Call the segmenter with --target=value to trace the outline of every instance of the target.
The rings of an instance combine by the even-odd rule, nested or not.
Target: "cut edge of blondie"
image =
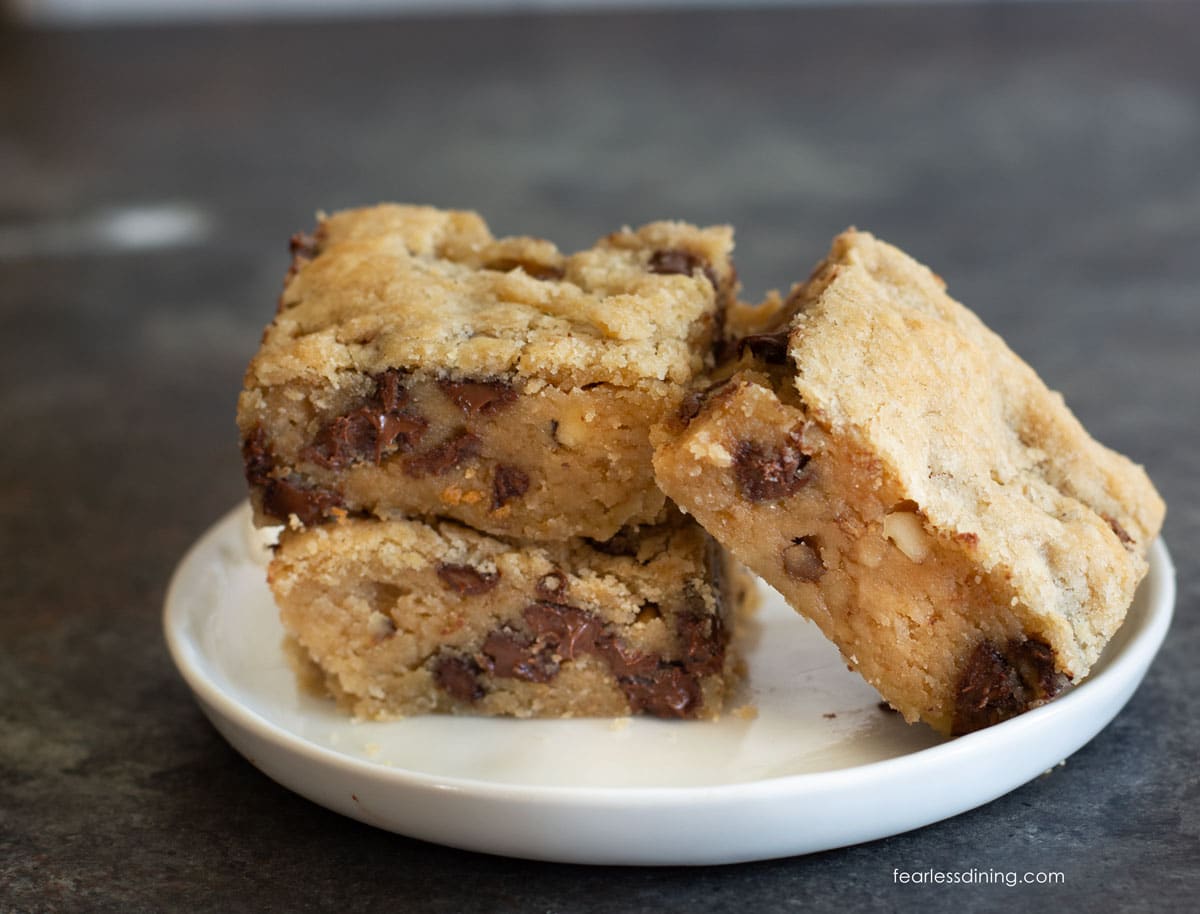
[[[604,543],[515,544],[447,522],[427,524],[409,520],[351,520],[342,525],[284,532],[268,576],[291,643],[287,649],[304,685],[318,683],[348,714],[367,719],[388,719],[424,713],[530,717],[622,716],[637,712],[667,718],[717,718],[743,672],[735,639],[755,592],[748,579],[696,524],[678,517],[671,524],[625,533]]]

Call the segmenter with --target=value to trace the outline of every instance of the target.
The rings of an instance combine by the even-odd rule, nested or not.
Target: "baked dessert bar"
[[[909,721],[923,720],[941,732],[960,734],[994,724],[1050,699],[1086,675],[1123,618],[1147,566],[1144,555],[1163,520],[1164,506],[1142,468],[1094,441],[1055,393],[971,312],[948,296],[941,280],[907,255],[863,232],[841,234],[810,280],[764,312],[779,311],[779,328],[742,339],[740,359],[725,368],[714,385],[691,396],[679,416],[655,432],[657,479],[665,492],[837,644],[845,658]]]
[[[564,256],[550,242],[528,238],[495,238],[476,214],[388,204],[324,217],[312,235],[293,238],[293,260],[276,315],[246,373],[237,418],[257,522],[317,524],[348,514],[385,513],[450,517],[492,534],[547,540],[583,535],[605,540],[627,524],[652,522],[663,513],[665,499],[653,482],[648,428],[676,411],[693,376],[711,367],[726,304],[736,292],[731,230],[662,222],[614,233],[583,252]]]
[[[283,531],[268,577],[296,656],[350,714],[381,719],[431,712],[539,717],[651,715],[668,718],[717,717],[738,669],[730,638],[737,608],[746,603],[748,586],[720,549],[698,525],[675,512],[673,520],[653,527],[628,528],[606,542],[580,540],[531,546],[488,536],[452,522],[365,518]]]

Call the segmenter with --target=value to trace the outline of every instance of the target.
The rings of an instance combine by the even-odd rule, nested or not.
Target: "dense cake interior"
[[[535,546],[505,542],[448,522],[426,524],[409,520],[356,520],[299,531],[285,531],[269,574],[284,624],[305,656],[324,672],[325,686],[357,717],[384,718],[428,712],[521,716],[607,716],[644,713],[662,717],[710,717],[718,714],[738,666],[729,643],[737,608],[746,602],[746,590],[720,550],[696,525],[677,517],[672,523],[623,533],[605,542],[576,541]]]

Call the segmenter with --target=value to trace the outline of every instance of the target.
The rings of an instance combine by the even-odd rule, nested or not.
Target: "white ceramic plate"
[[[714,864],[788,856],[843,846],[908,831],[979,806],[1032,779],[1084,745],[1112,719],[1138,686],[1167,631],[1174,603],[1174,569],[1161,540],[1150,551],[1150,571],[1121,630],[1087,681],[1045,707],[975,734],[947,741],[878,707],[878,694],[843,666],[834,647],[765,587],[758,635],[749,651],[751,677],[741,701],[758,709],[756,718],[729,713],[718,723],[656,721],[650,719],[534,721],[423,717],[385,723],[355,723],[339,715],[331,704],[299,691],[280,648],[282,633],[264,577],[265,547],[242,505],[198,540],[174,574],[165,607],[166,637],[175,662],[210,720],[232,745],[270,778],[317,803],[371,825],[442,844],[503,855],[591,864]]]

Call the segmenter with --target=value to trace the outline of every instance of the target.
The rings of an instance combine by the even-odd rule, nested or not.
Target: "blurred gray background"
[[[1200,894],[1200,663],[1200,306],[1200,5],[1183,3],[956,3],[497,13],[276,17],[73,28],[65,3],[23,4],[38,27],[0,26],[0,551],[0,910],[9,911],[597,911],[990,910],[1072,905],[1087,910],[1191,910]],[[233,418],[242,372],[275,308],[291,233],[311,226],[314,212],[382,200],[477,208],[499,233],[546,235],[571,250],[623,224],[668,217],[737,226],[737,262],[750,299],[804,277],[839,229],[857,223],[923,259],[1058,390],[1098,438],[1145,464],[1170,506],[1165,534],[1180,569],[1178,614],[1164,649],[1126,711],[1066,765],[985,807],[908,835],[810,857],[699,871],[599,870],[511,861],[426,845],[345,820],[284,791],[231,751],[203,718],[167,657],[158,621],[169,573],[196,536],[245,495]],[[1063,870],[1065,886],[894,887],[893,868]]]

